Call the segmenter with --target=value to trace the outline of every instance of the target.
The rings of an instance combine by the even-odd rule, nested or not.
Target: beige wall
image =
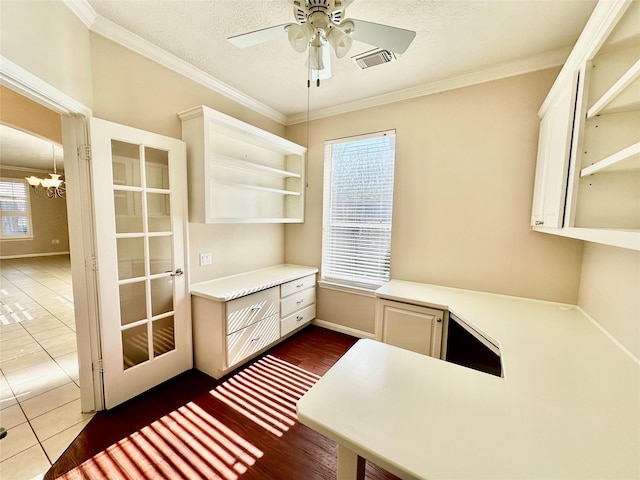
[[[585,311],[631,352],[640,359],[640,252],[597,244],[585,242],[584,254],[578,304]]]
[[[0,4],[0,51],[2,55],[86,106],[91,107],[92,103],[91,68],[91,55],[89,47],[89,31],[75,15],[59,1],[28,1],[2,0]]]
[[[62,145],[61,124],[61,119],[59,114],[5,87],[0,85],[0,123],[18,128],[18,129],[29,132]]]
[[[25,256],[43,254],[53,254],[69,251],[69,243],[66,204],[64,199],[54,199],[44,198],[31,194],[30,198],[33,238],[29,240],[0,240],[0,257]],[[2,168],[0,172],[0,177],[13,178],[25,178],[25,172],[18,171]],[[55,244],[51,240],[57,240],[60,242]]]
[[[91,45],[94,86],[94,116],[176,138],[181,138],[181,123],[177,113],[199,105],[205,105],[278,135],[284,135],[284,126],[258,114],[207,88],[120,46],[98,35],[91,34]],[[190,279],[192,283],[198,282],[282,263],[284,259],[284,225],[208,225],[191,223],[189,227]],[[212,253],[213,265],[199,267],[199,253]]]
[[[104,119],[176,138],[181,138],[181,124],[178,113],[199,105],[206,105],[241,120],[278,135],[284,135],[284,126],[232,101],[228,98],[213,91],[119,45],[96,34],[91,34],[91,47],[93,74],[94,115]]]
[[[391,267],[392,278],[571,303],[577,303],[582,249],[581,241],[532,232],[529,226],[539,123],[537,112],[558,72],[556,68],[310,122],[309,184],[305,225],[286,226],[286,262],[320,266],[321,258],[323,140],[395,128],[397,136]],[[351,312],[353,296],[324,291],[318,303],[319,317],[356,329]],[[302,144],[306,136],[306,124],[288,127],[287,136]],[[373,299],[367,299],[367,309],[372,312]],[[373,331],[372,317],[366,331]]]

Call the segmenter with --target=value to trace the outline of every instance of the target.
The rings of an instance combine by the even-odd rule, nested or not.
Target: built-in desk
[[[474,292],[394,280],[384,287],[384,297],[449,310],[486,333],[499,342],[504,370],[503,378],[470,369],[371,340],[360,340],[318,381],[298,403],[298,420],[339,443],[339,478],[358,479],[364,457],[404,479],[475,478],[562,478],[640,478],[640,367],[577,308],[569,305]]]
[[[196,368],[216,378],[220,378],[256,356],[309,323],[315,316],[315,289],[317,268],[304,266],[284,264],[191,285],[194,356],[194,364]]]

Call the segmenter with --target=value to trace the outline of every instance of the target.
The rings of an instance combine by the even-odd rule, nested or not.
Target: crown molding
[[[65,5],[93,32],[123,46],[128,49],[204,86],[256,112],[281,124],[285,124],[286,115],[245,94],[196,67],[133,33],[98,15],[86,0],[64,0]]]
[[[498,65],[493,67],[439,80],[410,88],[346,103],[341,105],[311,111],[308,115],[308,120],[315,120],[360,110],[451,90],[528,73],[549,68],[563,65],[571,50],[571,46],[512,62]],[[307,112],[301,112],[287,116],[286,126],[307,122]]]
[[[87,28],[91,30],[94,22],[98,16],[94,9],[90,5],[86,0],[61,0],[62,2]]]
[[[59,90],[10,60],[0,54],[0,84],[4,85],[32,100],[60,114],[74,114],[90,116],[92,112],[90,108],[77,101],[65,93]]]

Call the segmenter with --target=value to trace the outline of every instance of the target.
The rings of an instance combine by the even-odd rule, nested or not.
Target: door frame
[[[95,250],[95,224],[93,214],[89,162],[81,159],[79,146],[88,144],[88,118],[92,116],[92,110],[45,81],[6,58],[0,55],[0,84],[56,112],[61,115],[65,172],[65,181],[68,185],[67,192],[67,209],[77,345],[81,406],[82,412],[90,412],[104,409],[103,385],[100,364],[100,350],[97,273],[94,269]]]

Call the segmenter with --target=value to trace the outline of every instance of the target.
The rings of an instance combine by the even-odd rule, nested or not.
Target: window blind
[[[388,131],[375,134],[325,142],[325,153],[322,277],[324,280],[369,288],[375,288],[389,280],[394,168],[395,158],[395,131]]]
[[[24,180],[12,179],[2,179],[0,182],[0,214],[2,221],[1,237],[5,239],[18,238],[31,238],[30,217],[30,213],[27,188]]]

